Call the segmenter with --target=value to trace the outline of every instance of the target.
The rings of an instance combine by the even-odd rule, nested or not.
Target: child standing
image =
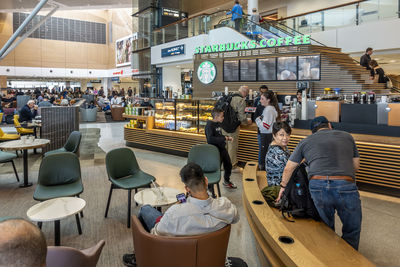
[[[213,120],[208,120],[205,128],[205,132],[208,144],[211,144],[217,147],[220,153],[220,157],[222,161],[224,169],[224,180],[223,185],[228,188],[235,189],[237,188],[230,180],[232,170],[232,166],[230,157],[226,148],[226,141],[233,141],[232,137],[222,135],[221,130],[221,123],[224,119],[224,112],[222,109],[214,108],[212,114]]]

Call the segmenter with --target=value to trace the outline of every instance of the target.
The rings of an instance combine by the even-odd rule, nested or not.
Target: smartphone
[[[186,197],[185,193],[179,193],[181,194],[177,194],[176,197],[178,202],[181,203],[185,203],[186,201]]]

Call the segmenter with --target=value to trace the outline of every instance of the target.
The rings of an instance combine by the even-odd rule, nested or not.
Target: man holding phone
[[[180,170],[181,181],[185,184],[187,197],[186,201],[172,206],[163,214],[156,209],[148,205],[143,206],[140,210],[138,217],[145,229],[155,235],[170,236],[185,236],[198,235],[213,232],[223,228],[229,224],[233,224],[239,221],[239,215],[236,207],[230,200],[225,197],[221,197],[216,199],[209,197],[207,192],[208,182],[200,166],[194,163],[189,163]],[[123,258],[124,264],[128,266],[135,266],[135,258],[134,254],[125,254]],[[183,200],[182,196],[176,196]]]

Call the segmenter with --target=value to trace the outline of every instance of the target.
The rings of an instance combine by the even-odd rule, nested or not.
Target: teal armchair
[[[212,192],[213,196],[215,196],[214,191],[214,185],[217,185],[218,194],[221,198],[220,186],[219,188],[219,183],[221,179],[221,170],[220,165],[221,167],[220,154],[218,148],[213,145],[207,144],[199,144],[201,145],[196,145],[191,148],[189,152],[188,159],[187,163],[195,163],[199,165],[202,169],[205,175],[208,179],[209,188]]]

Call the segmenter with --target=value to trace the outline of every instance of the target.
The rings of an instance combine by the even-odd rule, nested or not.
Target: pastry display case
[[[155,123],[154,128],[158,129],[175,130],[175,102],[172,100],[155,100]]]
[[[184,132],[197,133],[198,133],[198,101],[194,100],[189,100],[177,99],[175,103],[176,117],[176,131]]]
[[[207,99],[201,100],[179,99],[173,100],[155,100],[155,129],[164,129],[173,131],[204,134],[204,130],[207,120],[212,120],[211,112],[216,102],[215,100]]]
[[[199,100],[199,133],[204,134],[205,134],[205,126],[207,122],[207,120],[212,120],[212,116],[211,113],[216,103],[216,100]]]

